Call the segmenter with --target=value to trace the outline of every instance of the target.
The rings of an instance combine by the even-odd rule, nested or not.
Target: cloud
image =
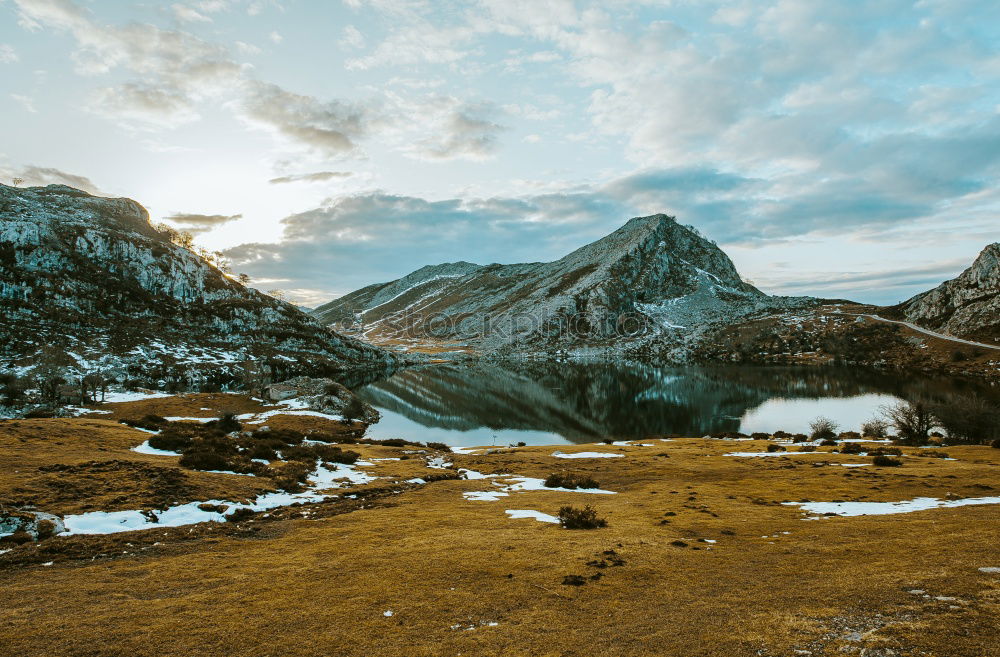
[[[19,57],[15,49],[8,44],[0,44],[0,64],[10,64],[19,61]]]
[[[129,82],[118,86],[99,89],[92,94],[87,106],[90,111],[101,116],[120,118],[141,124],[168,127],[173,127],[197,120],[199,116],[191,99],[181,92],[167,88],[151,86]]]
[[[24,108],[24,110],[30,113],[37,113],[33,98],[18,94],[10,94],[10,97]]]
[[[269,184],[281,184],[297,182],[324,182],[333,179],[347,178],[353,175],[351,172],[325,171],[319,172],[289,175],[273,178],[269,180]]]
[[[437,97],[425,102],[423,109],[409,112],[410,116],[424,116],[427,123],[423,128],[428,134],[418,138],[409,149],[411,156],[421,159],[434,160],[452,160],[456,159],[483,160],[494,155],[498,147],[498,137],[506,128],[488,117],[497,110],[487,102],[474,105],[466,104],[454,97]]]
[[[179,21],[185,23],[208,22],[212,22],[211,18],[203,14],[191,7],[179,3],[171,6],[171,10],[175,18]]]
[[[19,169],[2,169],[0,174],[7,182],[15,177],[23,179],[23,186],[44,186],[52,184],[67,185],[95,195],[104,195],[94,182],[84,176],[68,173],[52,167],[41,167],[33,165],[29,165]]]
[[[175,213],[164,218],[173,223],[178,224],[188,231],[194,234],[206,233],[219,226],[241,219],[243,214],[227,215],[210,215],[179,213]]]
[[[348,154],[356,149],[356,140],[366,135],[371,124],[376,121],[376,110],[363,105],[338,101],[320,101],[314,97],[292,93],[276,85],[258,82],[249,82],[244,97],[239,105],[241,115],[249,124],[269,131],[286,140],[324,155],[333,157]]]

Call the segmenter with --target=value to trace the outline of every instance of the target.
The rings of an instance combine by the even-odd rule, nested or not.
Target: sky
[[[291,300],[311,307],[369,284],[392,280],[424,265],[463,260],[484,264],[553,260],[614,230],[631,217],[666,212],[718,242],[748,279],[767,292],[894,304],[960,273],[988,243],[1000,240],[1000,9],[996,0],[602,0],[178,0],[0,0],[0,179],[24,178],[26,184],[66,183],[95,193],[136,198],[153,218],[193,232],[199,245],[224,252],[261,289],[283,288]]]

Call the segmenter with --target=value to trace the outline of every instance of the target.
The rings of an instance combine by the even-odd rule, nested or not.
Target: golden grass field
[[[787,501],[898,501],[921,497],[1000,496],[1000,450],[977,446],[948,447],[952,460],[916,457],[920,450],[907,447],[902,468],[842,467],[840,463],[869,463],[866,457],[837,454],[745,458],[726,456],[729,451],[766,451],[767,441],[736,442],[693,438],[663,441],[651,436],[648,447],[599,445],[517,448],[486,454],[450,454],[456,468],[543,478],[554,471],[590,474],[615,495],[557,491],[513,491],[495,501],[469,501],[461,493],[497,489],[490,479],[447,480],[415,485],[404,480],[434,473],[419,453],[361,469],[380,478],[330,501],[258,515],[248,521],[94,536],[61,537],[0,550],[0,656],[338,656],[342,655],[595,656],[613,655],[724,656],[831,655],[969,657],[1000,655],[1000,574],[979,570],[1000,567],[1000,505],[967,506],[894,515],[811,519]],[[145,414],[210,417],[222,410],[257,412],[262,405],[236,395],[191,395],[104,406],[115,414],[73,419],[0,421],[0,502],[33,500],[40,510],[58,513],[139,508],[222,496],[236,501],[270,488],[269,480],[183,470],[166,492],[151,485],[143,467],[177,469],[177,457],[144,455],[129,450],[149,436],[113,420]],[[507,517],[505,509],[535,510],[554,515],[562,505],[593,505],[609,526],[594,530],[567,530],[550,523]],[[336,423],[316,418],[278,415],[268,425],[334,430]],[[363,458],[396,458],[409,448],[356,445]],[[559,459],[556,452],[619,452],[621,458]],[[107,460],[135,463],[109,472],[78,466]],[[563,585],[566,575],[583,576],[583,586]],[[75,467],[62,473],[39,471],[57,464]]]

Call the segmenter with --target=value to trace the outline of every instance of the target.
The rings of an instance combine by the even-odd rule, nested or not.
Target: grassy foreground
[[[248,520],[96,536],[54,537],[36,544],[0,546],[0,654],[117,656],[174,655],[320,656],[337,655],[552,655],[829,655],[979,657],[1000,654],[1000,573],[979,570],[1000,567],[1000,505],[937,509],[897,515],[811,519],[789,501],[896,501],[921,498],[1000,496],[1000,450],[974,446],[947,448],[951,460],[916,456],[922,450],[906,448],[901,468],[845,467],[841,463],[871,463],[867,457],[830,453],[740,459],[727,452],[765,452],[769,443],[652,438],[626,446],[599,445],[519,448],[490,453],[448,455],[456,469],[543,478],[555,472],[589,475],[615,495],[546,490],[515,491],[493,501],[468,500],[462,493],[498,489],[491,479],[441,480],[419,485],[406,480],[442,473],[409,447],[351,445],[365,459],[395,458],[359,468],[379,478],[328,501],[256,515]],[[258,403],[231,395],[190,395],[108,406],[115,414],[68,419],[0,421],[0,502],[32,500],[39,509],[60,514],[142,508],[219,497],[242,501],[274,487],[265,479],[178,469],[177,457],[139,454],[129,450],[149,437],[114,420],[146,413],[208,418],[219,411],[258,412]],[[597,530],[568,530],[532,519],[511,519],[504,510],[534,510],[555,516],[562,505],[593,505],[608,526]],[[267,419],[271,428],[345,430],[321,418],[279,415]],[[562,459],[555,451],[623,454],[618,458]]]

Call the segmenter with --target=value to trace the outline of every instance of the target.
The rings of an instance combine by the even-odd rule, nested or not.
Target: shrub
[[[780,445],[772,444],[767,445],[767,452],[772,453],[777,452],[781,452],[786,451],[786,448]]]
[[[118,422],[134,428],[139,428],[154,431],[159,430],[170,423],[163,417],[153,414],[148,414],[139,419],[123,419]]]
[[[598,517],[595,509],[588,505],[582,509],[580,509],[570,506],[565,506],[561,507],[558,514],[560,525],[566,529],[594,529],[606,527],[608,522],[604,519]]]
[[[868,451],[869,456],[887,455],[898,456],[902,456],[902,451],[897,447],[880,447]]]
[[[819,417],[810,423],[811,437],[815,439],[825,440],[834,438],[839,425],[834,421],[828,418],[823,417]]]
[[[50,408],[37,408],[26,413],[24,417],[27,419],[32,419],[55,418],[55,410]]]
[[[866,448],[860,443],[840,443],[840,452],[844,454],[859,454],[866,451]]]
[[[204,449],[189,449],[183,453],[179,461],[180,465],[187,468],[197,470],[230,470],[230,463],[226,456],[213,451],[209,451]]]
[[[862,438],[861,434],[857,432],[853,431],[846,431],[840,433],[838,437],[842,440],[846,440],[849,439],[854,440]]]
[[[256,444],[249,448],[245,453],[248,458],[253,459],[258,459],[270,461],[277,459],[277,452],[271,447],[264,444]]]
[[[562,581],[562,585],[575,586],[582,586],[586,584],[586,580],[583,576],[579,575],[565,575]]]
[[[805,442],[809,440],[808,435],[800,433],[798,434],[793,434],[792,439],[793,443],[798,443]]]
[[[936,421],[947,433],[950,441],[957,441],[977,443],[981,442],[985,443],[1000,438],[1000,407],[978,396],[950,399],[947,403],[934,404],[930,410]]]
[[[945,459],[950,457],[946,452],[938,450],[928,449],[923,450],[917,455],[921,457],[932,458],[938,458]]]
[[[256,513],[250,508],[241,507],[234,510],[230,513],[224,516],[227,522],[239,522],[247,519],[253,516]]]
[[[242,425],[236,418],[236,414],[231,412],[225,412],[216,420],[206,423],[206,426],[217,429],[226,434],[242,430]]]
[[[882,439],[886,437],[887,432],[889,425],[884,419],[878,418],[872,418],[862,424],[861,432],[864,437],[869,437]]]
[[[594,489],[599,488],[599,483],[590,476],[586,475],[567,473],[552,473],[544,480],[544,485],[549,488],[586,489]]]
[[[443,443],[437,442],[427,442],[426,446],[431,449],[439,450],[447,452],[452,452],[451,447]],[[524,445],[524,443],[520,443],[520,447]]]
[[[780,430],[774,432],[772,436],[776,439],[788,439],[793,437],[793,435],[784,431]]]
[[[800,453],[801,452],[814,452],[816,449],[816,447],[812,445],[805,445],[799,448]]]
[[[996,439],[992,441],[991,440],[990,447],[1000,449],[1000,439]]]
[[[963,350],[957,349],[952,351],[950,355],[950,360],[953,362],[962,362],[968,360],[968,356]]]
[[[342,411],[342,415],[345,423],[350,423],[363,417],[365,412],[364,404],[356,397],[351,397],[350,401],[345,405]]]
[[[825,439],[820,442],[821,447],[822,446],[836,446],[837,444],[836,440],[830,439]]]
[[[761,432],[755,432],[750,435],[750,437],[755,440],[767,440],[771,437],[769,434]]]
[[[935,420],[929,409],[923,402],[901,402],[893,406],[884,407],[882,411],[888,423],[896,429],[903,443],[914,445],[926,444],[929,432],[935,425]]]
[[[193,441],[191,437],[181,433],[166,430],[159,434],[150,436],[148,442],[151,447],[162,450],[179,452],[191,447]]]
[[[895,467],[902,466],[902,461],[887,455],[878,455],[873,458],[872,462],[874,466],[881,467]]]

